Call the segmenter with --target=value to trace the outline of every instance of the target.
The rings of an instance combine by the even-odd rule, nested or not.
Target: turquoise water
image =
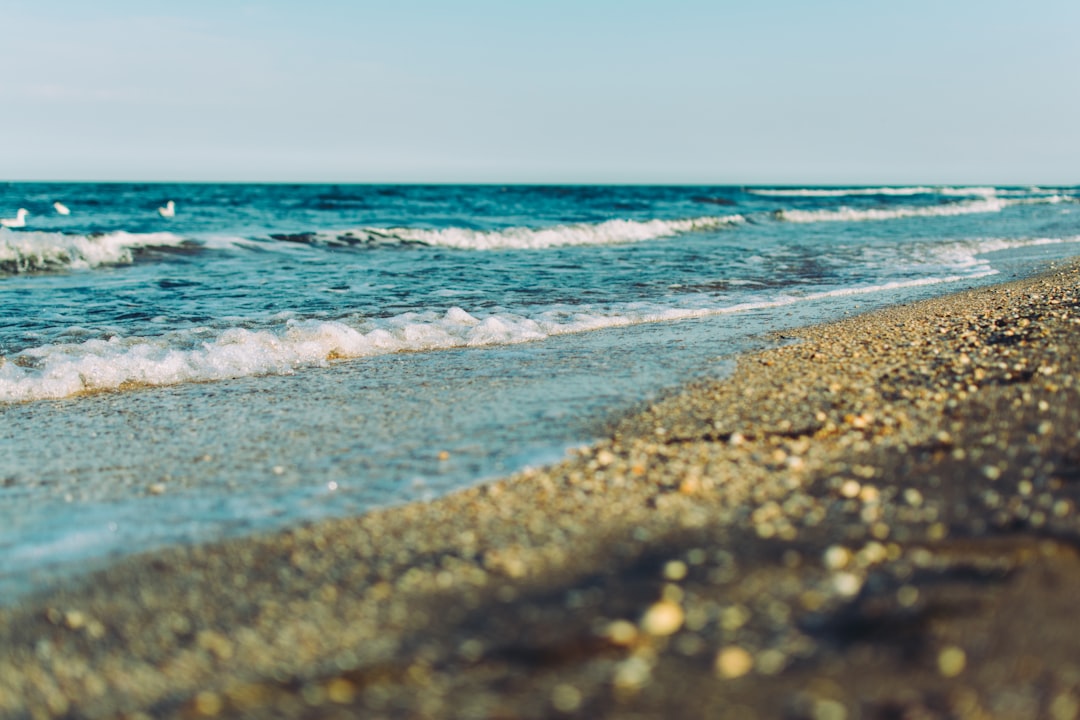
[[[429,497],[561,456],[567,447],[594,439],[611,418],[688,379],[726,373],[733,354],[764,345],[765,332],[1002,279],[1077,252],[1080,222],[1076,188],[846,188],[374,186],[0,184],[0,218],[27,208],[26,225],[0,229],[0,589],[10,597],[123,554],[164,545],[237,535]],[[156,211],[171,198],[175,217]],[[52,202],[62,201],[71,214],[57,214]]]

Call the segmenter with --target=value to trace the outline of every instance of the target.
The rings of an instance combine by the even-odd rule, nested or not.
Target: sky
[[[1075,0],[755,0],[402,0],[208,1],[200,0],[0,0],[0,180],[115,180],[160,181],[826,184],[926,183],[1080,184],[1080,3]]]

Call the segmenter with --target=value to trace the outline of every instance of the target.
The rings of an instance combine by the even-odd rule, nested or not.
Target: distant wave
[[[999,212],[1007,207],[1022,204],[1050,204],[1062,202],[1075,202],[1074,198],[1061,195],[1053,195],[1044,197],[1007,199],[995,197],[929,206],[904,206],[888,208],[859,208],[843,207],[835,209],[805,210],[786,209],[777,211],[772,215],[776,219],[792,223],[847,222],[872,221],[920,217],[944,217],[970,214]]]
[[[751,188],[746,191],[759,196],[784,197],[809,197],[814,198],[860,196],[905,196],[928,195],[967,196],[990,197],[998,194],[998,189],[994,187],[934,186],[884,186],[882,187],[821,188]]]
[[[670,220],[657,219],[644,221],[618,219],[595,223],[564,224],[545,228],[513,227],[500,230],[482,231],[459,227],[432,229],[397,227],[386,228],[362,227],[339,233],[313,233],[289,236],[277,235],[275,239],[330,245],[380,245],[411,244],[467,250],[522,249],[542,249],[565,246],[602,245],[641,242],[691,232],[717,229],[745,222],[742,215],[726,215]]]
[[[137,249],[160,247],[178,247],[186,243],[183,238],[168,232],[137,234],[120,231],[97,235],[74,235],[50,232],[18,232],[0,228],[0,273],[11,274],[55,272],[131,263]]]

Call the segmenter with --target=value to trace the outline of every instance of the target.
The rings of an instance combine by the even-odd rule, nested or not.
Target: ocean
[[[1073,187],[731,187],[1,183],[0,275],[0,604],[140,550],[226,538],[433,497],[559,457],[603,434],[610,421],[693,379],[725,376],[738,354],[776,343],[775,331],[1007,279],[1080,252],[1080,189]],[[175,215],[158,212],[171,199]]]

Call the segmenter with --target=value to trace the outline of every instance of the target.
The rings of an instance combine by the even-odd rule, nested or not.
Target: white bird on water
[[[65,216],[70,215],[71,211],[67,206],[60,202],[57,201],[53,203],[54,210],[59,214]]]
[[[24,208],[19,208],[15,218],[0,218],[0,226],[12,228],[24,227],[26,223],[25,219],[29,212]]]
[[[173,200],[168,200],[164,207],[159,207],[158,210],[159,214],[163,217],[170,218],[175,216],[175,204]]]

